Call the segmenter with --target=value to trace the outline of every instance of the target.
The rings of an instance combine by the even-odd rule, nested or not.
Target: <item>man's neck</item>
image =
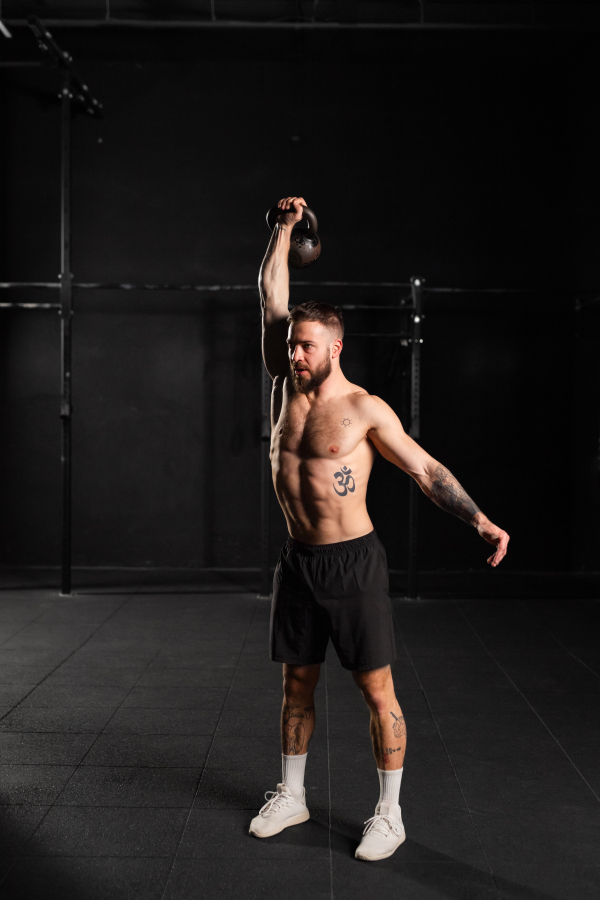
[[[305,395],[311,404],[316,401],[325,401],[346,393],[345,388],[349,383],[340,368],[333,370],[327,378],[319,387]]]

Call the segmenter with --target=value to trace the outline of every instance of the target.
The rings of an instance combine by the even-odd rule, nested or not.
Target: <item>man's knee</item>
[[[370,710],[378,714],[385,712],[389,709],[390,703],[395,702],[395,694],[391,670],[388,666],[384,668],[362,672],[353,672],[353,677],[363,696]]]
[[[319,679],[320,669],[320,665],[300,666],[294,666],[285,664],[283,668],[283,685],[285,697],[312,696]]]

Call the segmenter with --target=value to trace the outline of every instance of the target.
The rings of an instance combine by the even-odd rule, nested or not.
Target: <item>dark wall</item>
[[[54,29],[107,111],[102,123],[77,116],[73,130],[73,270],[77,281],[254,284],[268,236],[263,213],[276,199],[290,192],[302,193],[318,213],[324,250],[320,261],[301,280],[402,281],[417,273],[433,286],[525,288],[524,295],[429,295],[424,326],[422,440],[425,447],[453,470],[479,505],[514,536],[507,565],[520,571],[596,567],[598,391],[594,307],[587,307],[584,339],[575,337],[574,293],[598,289],[598,77],[593,35],[541,32],[211,32]],[[258,565],[260,372],[258,298],[250,290],[226,295],[97,291],[77,294],[74,328],[74,485],[75,563],[90,565],[247,566]],[[0,387],[5,436],[2,447],[2,560],[5,564],[57,562],[59,547],[59,328],[55,312],[0,311]],[[54,280],[59,268],[59,121],[54,70],[43,68],[2,70],[4,216],[1,278]],[[421,566],[426,569],[480,568],[488,554],[475,535],[422,499]],[[347,339],[343,360],[346,374],[402,411],[404,355],[393,340]],[[382,460],[375,469],[368,501],[394,567],[405,566],[407,478]],[[292,291],[292,303],[317,296],[337,302],[396,302],[401,292],[359,291],[329,293],[299,287]],[[17,30],[10,52],[21,59],[37,59],[32,37]],[[272,527],[274,547],[285,532],[278,512]],[[349,330],[367,329],[372,318],[349,318]],[[40,293],[19,293],[19,299],[40,299]]]

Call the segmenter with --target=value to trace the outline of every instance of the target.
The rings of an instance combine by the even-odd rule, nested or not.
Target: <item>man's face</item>
[[[323,383],[330,374],[332,369],[331,356],[332,333],[319,322],[301,322],[290,324],[287,342],[292,376],[295,387],[299,392],[306,394],[312,391]]]

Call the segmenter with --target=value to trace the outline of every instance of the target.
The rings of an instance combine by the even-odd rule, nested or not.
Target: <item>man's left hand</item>
[[[504,557],[506,555],[508,543],[510,539],[508,533],[494,525],[491,521],[486,519],[476,523],[475,527],[482,538],[492,545],[496,546],[496,552],[486,560],[492,567],[496,567]]]

